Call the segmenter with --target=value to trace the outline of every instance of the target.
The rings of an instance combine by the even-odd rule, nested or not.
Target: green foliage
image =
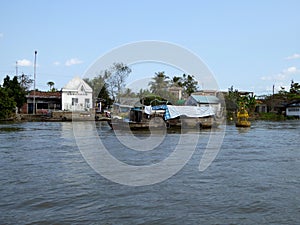
[[[184,89],[184,93],[188,96],[189,96],[193,93],[196,92],[197,88],[197,86],[198,82],[195,80],[193,75],[189,75],[183,74],[183,81],[182,86]]]
[[[236,111],[238,108],[238,104],[240,96],[240,95],[237,89],[234,90],[232,85],[228,90],[227,94],[225,94],[225,102],[227,111]]]
[[[123,63],[114,63],[112,67],[107,71],[106,69],[105,74],[105,76],[104,77],[106,81],[108,89],[109,90],[111,95],[113,98],[114,99],[118,98],[117,100],[119,103],[119,98],[118,94],[120,94],[122,90],[125,86],[125,82],[127,77],[128,77],[132,70],[125,64]]]
[[[168,90],[167,90],[169,86],[169,78],[165,73],[164,71],[160,72],[155,73],[155,77],[152,78],[152,80],[154,80],[149,82],[150,88],[150,90],[153,94],[165,97],[169,96],[168,95]]]
[[[13,97],[9,97],[9,95],[7,91],[7,89],[0,87],[0,119],[7,119],[11,117],[15,109],[16,105],[15,101],[14,101]]]
[[[182,77],[180,77],[174,76],[171,81],[171,86],[179,87],[183,87],[183,82],[184,82]]]
[[[284,87],[281,87],[281,91],[280,89],[279,92],[271,95],[265,96],[264,100],[263,100],[266,105],[267,105],[269,109],[273,110],[277,107],[275,106],[285,105],[291,103],[300,99],[300,87],[299,83],[295,82],[292,79],[291,83],[289,92],[288,90],[287,92]]]
[[[4,78],[3,86],[4,90],[5,88],[7,92],[9,97],[13,98],[19,111],[20,107],[21,108],[26,101],[26,92],[19,82],[17,76],[14,76],[12,81],[8,75]]]
[[[94,99],[99,99],[103,102],[104,106],[104,107],[109,106],[112,104],[112,100],[109,95],[109,93],[107,89],[107,84],[106,84],[104,76],[100,75],[98,75],[98,76],[92,79],[85,78],[84,80],[93,90]]]
[[[177,101],[177,99],[174,99],[174,96],[168,92],[168,88],[171,87],[181,87],[183,90],[183,94],[187,97],[191,95],[193,93],[197,91],[197,86],[198,82],[195,80],[193,75],[189,75],[183,74],[182,77],[174,76],[170,81],[170,79],[166,74],[165,76],[165,72],[157,72],[150,82],[149,83],[150,87],[150,91],[154,94],[159,95],[171,101]]]
[[[53,91],[51,92],[55,91],[54,84],[56,84],[52,81],[48,81],[47,84],[49,87],[49,91]]]
[[[281,114],[279,114],[270,112],[268,113],[260,113],[259,115],[259,119],[263,120],[278,121],[284,120],[286,118]]]
[[[243,105],[245,107],[249,114],[251,114],[254,112],[256,105],[256,100],[255,96],[248,94],[242,94],[237,90],[239,89],[234,89],[232,85],[228,90],[228,92],[224,95],[227,113],[227,114],[229,117],[230,118],[234,117],[235,114],[239,107]]]
[[[160,96],[154,94],[150,94],[146,96],[144,96],[142,97],[140,101],[141,101],[141,104],[148,105],[152,105],[152,106],[164,104],[168,103],[168,100]]]
[[[300,94],[300,84],[295,82],[293,80],[291,81],[290,92],[292,94]]]
[[[255,109],[256,105],[256,101],[255,96],[247,95],[243,96],[240,96],[239,100],[238,101],[239,106],[240,104],[244,104],[247,110],[249,110],[249,112],[253,112]]]
[[[138,92],[137,97],[139,97],[141,99],[146,96],[151,95],[151,92],[147,89],[140,89],[139,94]]]
[[[26,91],[30,91],[29,90],[31,86],[34,81],[35,80],[31,79],[29,75],[25,75],[24,72],[22,75],[18,77],[18,79],[22,88]]]
[[[126,88],[120,95],[120,97],[128,97],[133,98],[137,97],[137,94],[133,92],[132,91],[130,88]]]

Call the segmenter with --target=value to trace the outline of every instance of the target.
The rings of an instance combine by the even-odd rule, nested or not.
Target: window
[[[72,98],[72,106],[79,104],[78,103],[78,98]]]
[[[90,108],[90,99],[85,99],[85,108]]]
[[[299,108],[288,108],[288,111],[291,112],[299,112],[300,110]]]

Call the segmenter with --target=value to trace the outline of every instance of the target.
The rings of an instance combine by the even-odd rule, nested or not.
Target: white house
[[[65,85],[62,89],[62,110],[77,111],[88,111],[92,109],[93,105],[92,97],[93,91],[91,87],[83,80],[79,77],[75,77]]]
[[[288,105],[287,104],[286,111],[286,116],[292,116],[300,118],[300,101],[292,103]]]

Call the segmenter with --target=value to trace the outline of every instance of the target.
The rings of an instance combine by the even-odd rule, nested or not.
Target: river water
[[[201,131],[199,141],[193,154],[184,167],[172,177],[156,184],[137,186],[123,185],[110,180],[97,173],[84,158],[75,141],[72,122],[58,122],[4,123],[0,124],[0,224],[300,224],[300,121],[294,121],[273,122],[255,121],[250,129],[238,129],[232,125],[227,125],[221,148],[211,165],[205,171],[199,171],[199,165],[210,131]],[[114,156],[120,160],[137,166],[147,164],[156,163],[171,154],[172,146],[180,136],[180,132],[165,133],[163,142],[153,151],[133,153],[117,141],[115,132],[105,125],[97,122],[96,127],[99,137]],[[141,132],[135,135],[140,139],[147,138],[149,134]],[[78,122],[76,126],[86,126]],[[217,129],[212,132],[222,132]]]

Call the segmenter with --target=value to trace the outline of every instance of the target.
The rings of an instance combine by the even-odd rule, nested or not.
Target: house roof
[[[216,96],[202,95],[192,95],[190,96],[196,100],[194,101],[198,101],[196,102],[201,103],[212,104],[216,104],[220,103],[220,101]]]
[[[140,101],[140,99],[138,98],[122,97],[120,99],[120,104],[122,105],[126,105],[131,106],[133,107],[136,103]]]
[[[55,98],[60,99],[61,97],[61,92],[57,91],[58,92],[52,92],[36,91],[35,92],[32,90],[31,90],[26,97],[29,98],[33,98],[34,96],[35,93],[35,96],[37,98]]]
[[[75,77],[67,83],[62,89],[62,91],[76,91],[81,90],[79,89],[83,86],[86,92],[91,92],[93,91],[91,87],[82,79],[79,77]]]
[[[286,105],[286,107],[300,107],[300,100],[296,101],[295,101],[291,103]]]

